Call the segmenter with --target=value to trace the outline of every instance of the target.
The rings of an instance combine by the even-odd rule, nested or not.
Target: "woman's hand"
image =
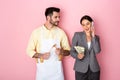
[[[82,53],[78,53],[77,57],[79,58],[77,59],[83,59],[84,58],[84,54]]]
[[[94,37],[95,35],[95,30],[93,25],[91,28],[91,36]]]

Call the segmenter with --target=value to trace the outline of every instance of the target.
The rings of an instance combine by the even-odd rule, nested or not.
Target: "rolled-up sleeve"
[[[61,45],[61,47],[65,50],[70,50],[70,47],[68,39],[66,34],[64,33],[66,32],[62,32]]]
[[[37,40],[36,42],[35,32],[32,32],[32,33],[29,40],[27,48],[27,53],[32,59],[33,56],[36,52],[36,44]]]

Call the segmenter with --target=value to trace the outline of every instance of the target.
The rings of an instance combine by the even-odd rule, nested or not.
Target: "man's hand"
[[[62,48],[56,48],[56,51],[55,52],[57,55],[68,56],[70,55],[70,51],[69,50],[65,50]]]
[[[40,53],[35,53],[33,57],[33,58],[37,58],[48,59],[50,56],[50,52],[47,52],[42,54]]]
[[[58,48],[56,48],[55,53],[58,55],[62,54],[63,50],[64,49]]]
[[[43,54],[42,55],[41,57],[46,60],[49,59],[50,55],[50,52],[47,52]]]
[[[50,52],[47,52],[43,54],[39,53],[35,53],[33,57],[34,59],[35,57],[38,64],[38,58],[39,58],[41,63],[43,63],[45,59],[46,61],[50,56]]]
[[[59,48],[56,48],[55,52],[58,56],[60,62],[61,61],[63,57],[63,49]]]

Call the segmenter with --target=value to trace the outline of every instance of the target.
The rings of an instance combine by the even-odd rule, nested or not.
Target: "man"
[[[36,59],[37,61],[37,71],[36,80],[64,80],[62,65],[61,60],[63,55],[64,56],[70,55],[69,54],[70,47],[69,45],[67,37],[64,31],[58,27],[58,26],[60,19],[60,9],[55,7],[51,7],[47,8],[45,12],[46,20],[45,24],[38,28],[33,31],[30,39],[29,44],[28,42],[27,52],[29,56]]]

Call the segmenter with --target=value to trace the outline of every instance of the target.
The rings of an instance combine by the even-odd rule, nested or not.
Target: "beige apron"
[[[43,36],[41,36],[42,41],[41,42],[41,49],[40,53],[50,52],[50,56],[48,60],[44,60],[44,61],[42,64],[38,58],[37,69],[37,71],[36,80],[64,80],[63,71],[62,67],[62,63],[63,62],[59,61],[58,57],[55,53],[55,49],[53,49],[55,48],[51,49],[54,44],[56,44],[57,47],[60,48],[60,41],[56,38],[58,37],[55,33],[56,37],[55,39],[45,39],[44,36],[44,32],[42,31],[41,31],[43,35]]]

